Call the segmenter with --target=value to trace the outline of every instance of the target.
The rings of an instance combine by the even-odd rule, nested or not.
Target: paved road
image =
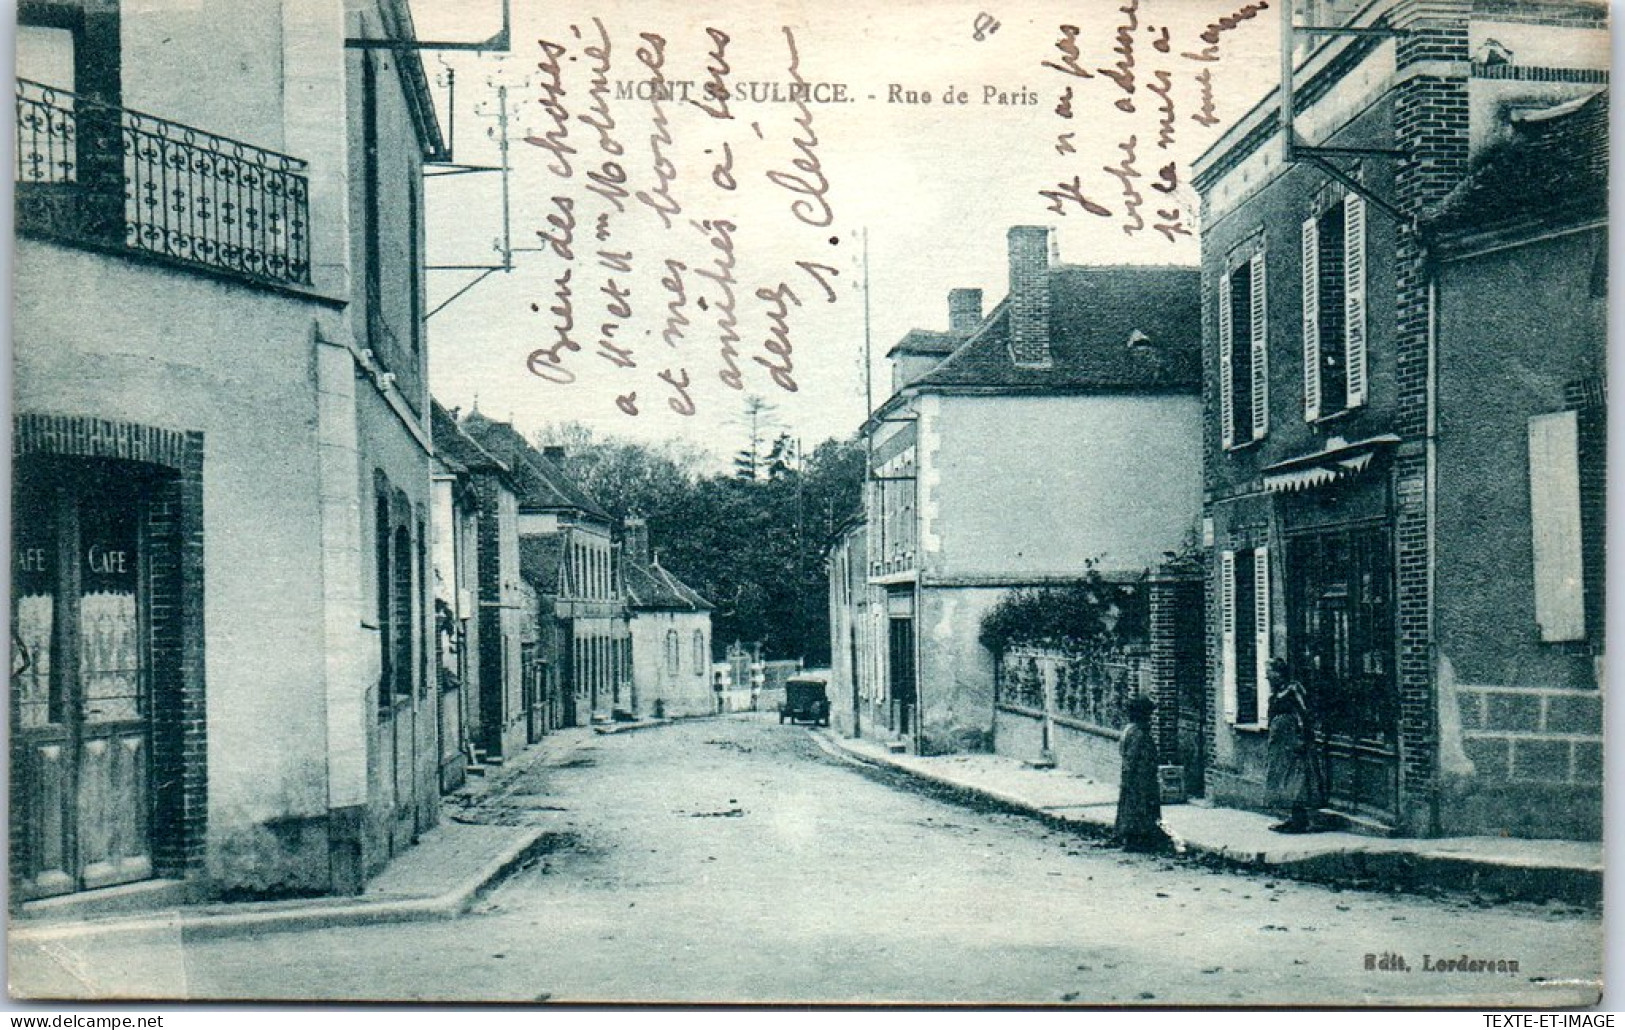
[[[1466,903],[1343,891],[1198,868],[1092,845],[1020,817],[963,808],[855,770],[820,751],[807,731],[758,717],[737,717],[593,739],[559,767],[533,769],[481,817],[541,822],[552,830],[556,849],[488,895],[473,914],[451,922],[336,929],[210,941],[155,940],[93,952],[18,957],[12,982],[24,988],[69,977],[146,993],[199,998],[303,998],[555,1001],[664,1000],[1181,1003],[1210,1005],[1359,1003],[1551,1004],[1595,998],[1595,988],[1542,986],[1538,981],[1600,979],[1601,929],[1595,915],[1548,907],[1479,908]],[[1424,956],[1456,956],[1516,959],[1517,974],[1424,973]],[[1366,954],[1403,954],[1411,972],[1365,971]]]

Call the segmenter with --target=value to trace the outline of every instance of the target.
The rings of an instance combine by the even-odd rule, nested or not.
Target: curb
[[[57,924],[34,927],[11,925],[7,936],[13,945],[70,940],[93,936],[117,936],[159,932],[178,933],[191,937],[216,938],[238,935],[454,918],[466,912],[478,897],[522,866],[548,844],[548,830],[534,826],[495,856],[473,876],[438,896],[374,901],[360,900],[319,904],[307,908],[203,913],[178,910],[162,915]]]
[[[1480,895],[1503,901],[1555,902],[1600,909],[1603,895],[1603,870],[1574,866],[1537,866],[1396,850],[1347,849],[1314,855],[1271,858],[1265,853],[1239,853],[1225,846],[1193,842],[1175,835],[1176,857],[1215,869],[1267,874],[1295,880],[1362,890]],[[906,776],[962,798],[969,797],[1099,841],[1109,839],[1112,828],[1109,824],[1048,811],[1024,799],[997,790],[964,784],[940,775],[849,750],[828,734],[814,732],[811,736],[825,754],[858,767]]]

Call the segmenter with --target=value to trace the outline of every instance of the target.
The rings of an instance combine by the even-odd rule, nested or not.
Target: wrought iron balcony
[[[305,161],[134,111],[111,107],[65,91],[20,78],[17,82],[16,195],[18,229],[96,246],[124,248],[265,283],[302,286],[310,283],[308,184]]]

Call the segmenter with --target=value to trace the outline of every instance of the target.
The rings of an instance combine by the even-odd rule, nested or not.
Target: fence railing
[[[1107,732],[1117,733],[1127,723],[1127,701],[1144,690],[1150,660],[1144,647],[1118,648],[1104,655],[1082,655],[1036,648],[1014,647],[1003,655],[998,680],[998,704],[1069,718]]]
[[[307,166],[303,160],[131,110],[110,107],[66,91],[19,78],[16,96],[17,113],[15,176],[20,227],[98,246],[120,246],[277,285],[307,285],[311,282]]]

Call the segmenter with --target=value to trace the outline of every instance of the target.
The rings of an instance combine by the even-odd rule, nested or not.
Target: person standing
[[[1158,776],[1158,757],[1151,727],[1154,704],[1149,698],[1138,695],[1130,700],[1127,707],[1129,722],[1123,733],[1120,746],[1122,768],[1114,833],[1124,848],[1139,851],[1155,851],[1166,847],[1171,841],[1161,825],[1160,786]]]
[[[1267,804],[1273,809],[1287,813],[1287,818],[1269,829],[1282,833],[1308,833],[1318,829],[1315,814],[1323,802],[1324,788],[1314,730],[1304,687],[1291,675],[1290,666],[1278,657],[1270,662],[1271,694],[1269,704],[1270,719],[1268,727],[1266,783]]]

